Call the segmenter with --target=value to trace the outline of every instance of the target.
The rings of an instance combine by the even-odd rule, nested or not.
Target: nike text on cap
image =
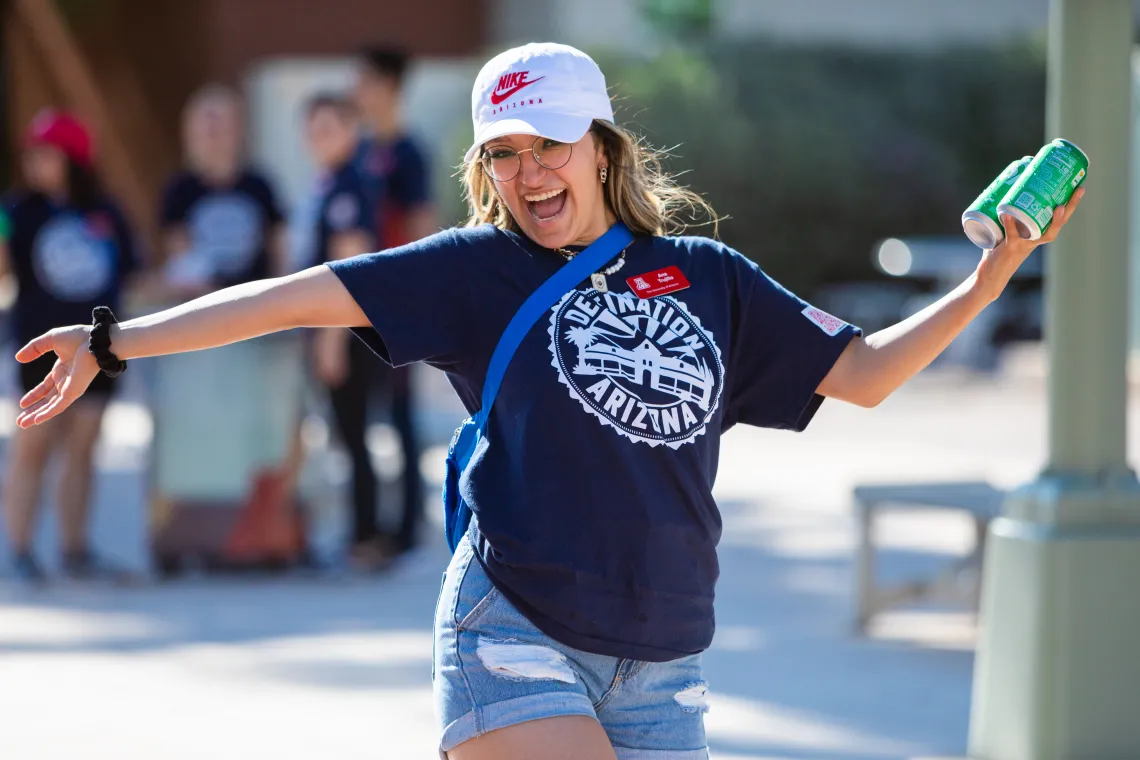
[[[475,82],[472,94],[472,114],[475,140],[464,159],[472,161],[486,141],[509,134],[530,134],[572,144],[584,136],[595,119],[613,121],[614,117],[603,74],[594,61],[584,53],[572,47],[554,43],[532,43],[503,52],[484,65]]]

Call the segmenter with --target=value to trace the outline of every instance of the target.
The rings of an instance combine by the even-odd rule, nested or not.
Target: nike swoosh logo
[[[537,79],[521,83],[502,93],[493,92],[490,99],[493,105],[498,105],[522,89],[545,78],[544,76]]]

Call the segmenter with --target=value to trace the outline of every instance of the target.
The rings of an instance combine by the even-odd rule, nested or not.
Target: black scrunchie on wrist
[[[93,327],[89,339],[89,350],[94,356],[100,369],[109,377],[115,377],[123,373],[127,367],[127,362],[122,360],[110,351],[111,340],[110,335],[111,324],[118,323],[110,308],[100,305],[93,310]]]

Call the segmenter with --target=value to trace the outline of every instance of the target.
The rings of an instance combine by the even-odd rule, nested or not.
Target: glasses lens
[[[484,169],[497,181],[504,182],[509,181],[517,175],[521,164],[519,155],[515,150],[504,148],[495,148],[483,156]]]
[[[547,169],[559,169],[566,165],[570,159],[573,145],[541,137],[533,143],[534,156],[537,162]]]

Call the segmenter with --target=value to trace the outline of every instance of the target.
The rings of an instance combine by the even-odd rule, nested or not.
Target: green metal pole
[[[1047,138],[1066,136],[1091,156],[1087,195],[1079,212],[1047,255],[1046,334],[1049,353],[1049,459],[1040,477],[1010,497],[987,542],[981,630],[976,660],[969,751],[976,760],[1056,760],[1140,758],[1140,487],[1126,463],[1126,360],[1127,352],[1132,13],[1132,0],[1052,0],[1050,11]]]
[[[1125,414],[1128,325],[1128,277],[1131,98],[1131,4],[1125,0],[1063,0],[1052,3],[1048,58],[1047,123],[1048,137],[1068,136],[1090,154],[1090,199],[1048,253],[1046,338],[1053,349],[1049,354],[1050,469],[1092,474],[1126,469]]]
[[[1130,334],[1130,355],[1134,361],[1140,354],[1140,215],[1132,214],[1130,229],[1130,253],[1129,257],[1130,275],[1130,316],[1129,320]],[[1134,48],[1132,55],[1132,122],[1130,126],[1130,142],[1133,147],[1131,158],[1131,188],[1140,188],[1140,152],[1135,148],[1140,138],[1140,53]]]

